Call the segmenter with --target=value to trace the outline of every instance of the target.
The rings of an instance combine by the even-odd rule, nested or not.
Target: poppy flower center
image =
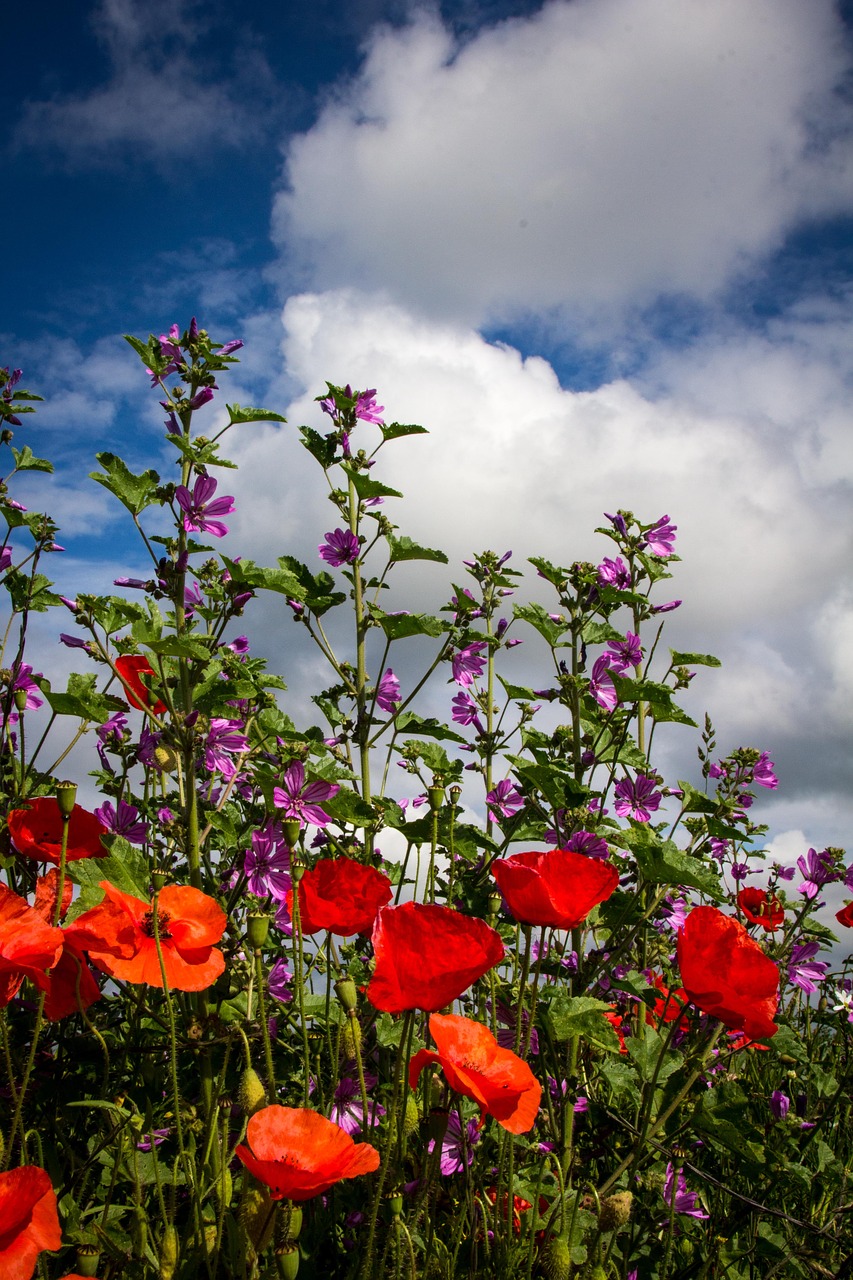
[[[168,913],[159,912],[157,919],[159,936],[161,940],[171,938],[171,934],[168,927],[171,919]],[[155,938],[154,915],[153,910],[149,910],[144,916],[141,923],[142,930],[151,938]]]

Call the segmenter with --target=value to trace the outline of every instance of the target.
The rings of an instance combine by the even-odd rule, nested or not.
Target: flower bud
[[[159,744],[154,748],[153,755],[155,765],[161,772],[172,772],[178,767],[178,758],[176,753],[172,748]]]
[[[570,1275],[572,1266],[571,1248],[568,1239],[564,1234],[560,1236],[552,1236],[546,1241],[541,1254],[541,1260],[543,1268],[549,1280],[567,1280]]]
[[[267,939],[270,922],[269,916],[263,913],[250,913],[247,919],[247,939],[251,947],[256,950],[262,948]]]
[[[269,1243],[272,1236],[274,1216],[270,1211],[272,1201],[267,1188],[252,1187],[244,1191],[240,1207],[240,1219],[241,1225],[253,1247],[252,1252],[263,1252]]]
[[[144,1208],[139,1204],[132,1208],[130,1215],[129,1232],[132,1244],[132,1250],[135,1257],[140,1258],[145,1257],[148,1243],[148,1223]]]
[[[403,1133],[405,1137],[409,1137],[416,1132],[420,1123],[420,1113],[415,1096],[410,1092],[407,1096],[405,1109],[403,1117]]]
[[[266,1105],[266,1090],[257,1072],[251,1067],[246,1067],[242,1073],[237,1092],[237,1103],[248,1117]]]
[[[77,784],[69,781],[63,781],[56,784],[56,798],[60,813],[63,818],[70,818],[75,805],[77,793]]]
[[[355,983],[351,978],[347,977],[335,982],[335,990],[341,1005],[347,1012],[355,1010],[357,1005],[357,988]]]
[[[633,1197],[631,1192],[622,1191],[605,1198],[601,1202],[599,1217],[599,1227],[602,1232],[609,1232],[614,1231],[627,1224],[631,1214]]]
[[[159,1261],[159,1280],[173,1280],[177,1266],[179,1254],[179,1238],[177,1230],[173,1224],[167,1224],[164,1230],[160,1246]]]
[[[303,1207],[299,1204],[295,1204],[291,1201],[283,1201],[279,1203],[280,1220],[284,1243],[293,1243],[299,1238],[303,1223]]]

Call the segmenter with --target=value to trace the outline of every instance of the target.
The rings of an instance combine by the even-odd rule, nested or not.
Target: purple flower
[[[0,548],[0,573],[5,574],[11,566],[13,557],[13,548],[7,545]]]
[[[290,866],[290,854],[285,844],[279,827],[268,822],[264,827],[252,832],[251,847],[244,856],[243,869],[247,877],[247,886],[250,892],[259,897],[271,896],[278,902],[284,902],[291,887]]]
[[[614,810],[621,817],[629,816],[637,821],[648,822],[652,813],[660,807],[661,793],[655,790],[656,782],[653,778],[638,773],[635,780],[625,778],[616,784]]]
[[[348,1134],[353,1136],[365,1128],[364,1106],[361,1099],[359,1081],[351,1077],[342,1077],[335,1091],[329,1118]],[[369,1126],[375,1126],[381,1116],[385,1115],[385,1109],[376,1101],[370,1104]],[[377,1079],[375,1075],[365,1073],[365,1085],[368,1090],[376,1086]]]
[[[143,1137],[136,1145],[137,1149],[144,1152],[148,1152],[162,1144],[172,1131],[168,1128],[155,1129]]]
[[[782,1092],[778,1090],[774,1090],[770,1096],[770,1108],[772,1113],[777,1120],[784,1119],[787,1114],[790,1107],[790,1098]]]
[[[200,389],[189,401],[189,408],[192,410],[197,410],[205,404],[211,401],[214,397],[214,389],[218,388],[208,386]]]
[[[376,690],[376,703],[384,711],[389,714],[393,714],[401,700],[401,691],[399,682],[392,669],[388,668],[383,675]]]
[[[224,357],[230,355],[235,351],[241,349],[244,345],[243,340],[235,339],[224,344],[216,350],[217,357]]]
[[[687,916],[688,906],[686,899],[677,896],[667,895],[662,906],[662,919],[659,923],[663,928],[667,928],[676,934],[684,925]]]
[[[677,526],[670,523],[669,515],[664,515],[657,520],[645,533],[644,537],[647,548],[653,555],[663,558],[667,558],[673,554]]]
[[[360,548],[358,537],[350,530],[340,528],[325,533],[325,541],[317,547],[321,558],[332,567],[339,567],[344,564],[353,563],[358,559]]]
[[[481,652],[488,647],[487,641],[476,641],[462,649],[452,657],[453,681],[464,688],[470,686],[476,678],[482,675],[486,660],[480,656]]]
[[[679,598],[679,600],[675,600],[653,607],[651,611],[653,615],[670,612],[681,606],[682,602]]]
[[[83,649],[90,653],[93,652],[90,642],[86,641],[79,637],[71,635],[67,633],[60,633],[59,642],[67,647]]]
[[[840,878],[834,867],[834,860],[826,849],[819,854],[811,847],[805,858],[801,856],[797,860],[797,866],[804,878],[804,882],[799,886],[799,892],[809,899],[815,898],[821,887],[825,884]]]
[[[731,868],[731,874],[734,880],[738,882],[744,880],[750,873],[747,863],[733,862]]]
[[[448,1113],[447,1127],[442,1142],[439,1170],[443,1176],[450,1176],[470,1166],[473,1160],[473,1148],[480,1140],[481,1135],[475,1120],[468,1120],[463,1130],[457,1111],[453,1110]],[[434,1150],[435,1139],[431,1139],[428,1146],[429,1153]]]
[[[610,655],[602,654],[594,663],[590,678],[590,691],[598,704],[604,709],[609,712],[615,708],[618,702],[618,698],[612,678],[609,673],[611,662]]]
[[[216,537],[223,537],[228,533],[228,527],[217,520],[212,520],[208,517],[228,514],[235,510],[233,496],[225,495],[214,499],[213,495],[217,488],[217,481],[213,478],[200,474],[196,479],[192,493],[183,485],[178,486],[174,497],[184,513],[183,526],[186,532],[204,532]]]
[[[98,809],[94,810],[94,814],[108,830],[123,837],[131,844],[143,845],[147,838],[148,824],[140,818],[140,811],[134,806],[119,799],[116,808],[108,801]]]
[[[466,726],[473,724],[480,734],[485,733],[478,715],[478,706],[471,696],[462,689],[452,700],[452,720],[457,723]]]
[[[204,744],[204,763],[207,770],[220,772],[226,780],[232,777],[236,770],[236,766],[230,755],[239,754],[248,750],[248,741],[242,733],[237,731],[243,727],[242,721],[217,718],[210,720],[209,732]]]
[[[500,1025],[496,1035],[497,1043],[504,1048],[514,1050],[518,1011],[516,1006],[511,1006],[501,1000],[496,1003],[496,1020]],[[535,1027],[529,1030],[529,1050],[531,1054],[537,1055],[539,1051],[538,1033]],[[527,1038],[530,1019],[529,1012],[522,1010],[521,1030],[522,1034],[522,1045]],[[492,1009],[489,1001],[488,1008]]]
[[[606,840],[594,833],[584,830],[580,830],[573,833],[568,841],[564,846],[567,850],[577,852],[593,858],[606,859],[609,855],[609,849]]]
[[[676,1174],[673,1164],[669,1163],[667,1167],[663,1195],[667,1207],[673,1209],[675,1213],[700,1219],[707,1219],[709,1215],[698,1208],[699,1201],[697,1193],[686,1191],[686,1180],[681,1168]]]
[[[620,512],[615,515],[604,512],[605,518],[609,520],[617,531],[623,536],[627,536],[627,526],[624,517]]]
[[[21,663],[16,670],[12,683],[13,691],[22,690],[26,692],[25,710],[35,709],[43,705],[43,699],[37,696],[38,687],[33,678],[34,674],[38,679],[42,679],[42,673],[34,673],[31,664]]]
[[[505,818],[510,818],[524,807],[525,802],[523,796],[514,786],[510,779],[503,779],[486,795],[486,804],[495,820],[499,821],[501,816]]]
[[[640,665],[643,656],[639,636],[629,631],[623,641],[608,641],[608,649],[612,652],[608,655],[612,670],[619,674],[627,670],[631,666],[636,667]]]
[[[600,586],[611,586],[618,590],[627,590],[632,586],[630,570],[624,560],[620,556],[613,559],[605,557],[598,568],[597,581]]]
[[[274,788],[273,796],[276,807],[281,810],[284,817],[298,819],[303,826],[309,823],[319,827],[326,827],[331,819],[319,805],[322,801],[334,797],[340,789],[339,785],[317,780],[306,785],[304,765],[299,761],[292,761],[285,773],[281,787]]]
[[[814,993],[818,990],[816,984],[824,981],[829,966],[827,962],[814,961],[813,957],[820,951],[820,944],[816,941],[800,944],[795,944],[792,949],[788,971],[788,980],[808,994]]]
[[[270,971],[268,979],[268,991],[272,997],[282,1003],[292,1002],[293,996],[289,986],[293,980],[293,975],[284,959],[279,959]]]
[[[752,778],[754,783],[769,789],[776,789],[778,785],[778,780],[774,772],[775,765],[769,758],[769,752],[761,752],[758,762],[754,766]]]
[[[355,407],[355,418],[371,423],[382,426],[384,422],[383,418],[379,416],[384,412],[384,406],[376,404],[376,389],[368,389],[358,394]]]

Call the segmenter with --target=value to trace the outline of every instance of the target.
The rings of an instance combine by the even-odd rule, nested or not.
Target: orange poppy
[[[143,655],[122,655],[116,658],[115,665],[122,682],[126,699],[135,709],[148,710],[157,715],[166,710],[166,705],[142,680],[142,676],[159,679],[148,661]]]
[[[38,1256],[43,1250],[57,1250],[61,1244],[61,1231],[58,1218],[56,1196],[46,1170],[36,1166],[25,1166],[0,1174],[0,1272],[5,1280],[30,1280],[36,1268]]]
[[[81,915],[65,930],[76,950],[87,952],[95,965],[115,978],[162,988],[163,981],[154,934],[153,905],[117,889],[107,882],[100,882],[106,896],[102,903]],[[211,897],[191,886],[165,886],[158,896],[158,922],[163,965],[170,990],[205,991],[225,969],[224,955],[214,945],[223,935],[227,922],[226,914]]]
[[[336,859],[322,859],[303,875],[298,885],[300,924],[303,934],[327,931],[343,936],[371,931],[378,911],[389,902],[392,896],[392,884],[388,876],[371,866],[360,863],[350,858],[343,857]],[[292,917],[293,893],[291,889],[287,895],[287,904]]]
[[[493,862],[491,870],[510,911],[518,922],[569,930],[579,926],[595,906],[609,897],[618,885],[619,875],[615,865],[570,850],[556,849],[544,852],[524,852]]]
[[[41,915],[5,885],[0,884],[0,1007],[5,1007],[17,993],[24,979],[29,978],[42,988],[46,987],[45,971],[55,965],[62,949],[62,931],[45,923]]]
[[[710,906],[697,906],[690,912],[678,934],[677,951],[683,986],[690,1001],[703,1011],[718,1019],[730,1029],[743,1032],[751,1039],[771,1038],[779,1028],[773,1021],[778,1005],[779,970],[739,921]]]
[[[303,1201],[323,1193],[338,1182],[375,1171],[380,1165],[379,1152],[369,1144],[356,1142],[335,1123],[308,1109],[274,1105],[263,1108],[252,1116],[247,1125],[248,1146],[238,1145],[235,1152],[249,1172],[269,1187],[272,1200],[288,1199]]]
[[[439,905],[406,902],[398,906],[381,908],[371,933],[376,967],[367,989],[368,1000],[379,1010],[392,1013],[413,1009],[435,1012],[459,997],[465,990],[503,959],[504,947],[498,933],[483,921]]]
[[[784,910],[776,896],[769,896],[765,890],[757,888],[744,888],[737,894],[737,905],[750,922],[759,925],[766,931],[774,931],[783,925],[785,915]]]
[[[450,1088],[479,1104],[481,1126],[487,1114],[492,1115],[502,1127],[514,1134],[529,1132],[535,1122],[541,1097],[541,1087],[527,1064],[513,1052],[500,1046],[486,1026],[462,1016],[433,1014],[429,1021],[430,1033],[437,1046],[437,1052],[422,1048],[409,1062],[409,1085],[414,1089],[424,1067],[429,1063],[439,1063]]]
[[[55,964],[46,978],[44,1014],[49,1021],[56,1021],[90,1006],[101,998],[101,991],[82,951],[74,944],[73,935],[62,929],[63,947]],[[52,922],[55,910],[59,876],[58,868],[52,868],[46,875],[38,878],[33,910],[48,924]],[[66,880],[63,892],[60,920],[64,917],[72,898],[72,884]]]
[[[664,983],[661,974],[652,974],[653,984],[661,994],[661,998],[656,999],[653,1010],[647,1007],[646,1012],[646,1024],[653,1026],[670,1023],[679,1019],[679,1029],[688,1030],[690,1025],[690,1019],[681,1012],[689,1001],[687,994],[683,987],[669,989]]]
[[[61,856],[61,846],[63,831],[63,820],[57,800],[53,797],[39,797],[28,802],[28,808],[14,810],[8,814],[7,822],[12,842],[19,853],[40,861],[47,861],[59,867]],[[101,843],[101,836],[107,833],[107,829],[94,814],[75,804],[68,823],[66,862],[92,857],[105,857],[108,851]]]

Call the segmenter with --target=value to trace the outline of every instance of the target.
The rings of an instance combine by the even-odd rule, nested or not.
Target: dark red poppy
[[[618,885],[618,871],[613,864],[569,850],[557,849],[544,852],[524,852],[493,862],[491,870],[510,911],[519,922],[568,930],[578,927],[597,904],[607,899]]]
[[[55,964],[46,977],[44,1015],[50,1021],[57,1021],[73,1013],[86,1009],[101,998],[101,990],[86,960],[85,954],[74,944],[73,934],[62,929],[63,948]],[[47,924],[51,924],[55,913],[59,876],[58,868],[52,868],[46,875],[38,878],[34,910]],[[71,882],[66,879],[60,915],[60,922],[70,906],[73,891]]]
[[[843,909],[836,913],[836,918],[840,923],[846,927],[853,927],[853,901],[850,901]]]
[[[541,1087],[527,1064],[511,1050],[501,1047],[485,1025],[461,1016],[433,1014],[429,1021],[430,1033],[437,1047],[437,1052],[422,1048],[409,1062],[409,1084],[414,1089],[424,1067],[429,1063],[439,1063],[450,1088],[479,1104],[481,1126],[486,1115],[492,1115],[502,1127],[514,1134],[529,1132],[535,1122],[541,1097]]]
[[[256,1112],[247,1123],[248,1146],[237,1145],[236,1154],[252,1175],[268,1186],[273,1200],[290,1199],[296,1201],[304,1201],[324,1193],[340,1181],[376,1171],[380,1163],[379,1153],[371,1144],[357,1142],[334,1122],[311,1110],[273,1105]]]
[[[473,983],[504,958],[504,949],[499,934],[481,919],[465,916],[444,906],[408,902],[379,910],[372,934],[375,968],[366,994],[376,1008],[393,1014],[413,1009],[436,1012],[456,999]]]
[[[0,1174],[0,1272],[5,1280],[30,1280],[35,1271],[39,1254],[46,1250],[57,1250],[61,1244],[61,1230],[58,1218],[56,1196],[47,1172],[38,1166],[25,1166]]]
[[[765,931],[774,931],[784,923],[784,909],[775,895],[769,896],[766,891],[758,888],[744,888],[737,894],[737,903],[744,916],[752,923],[760,925]]]
[[[7,820],[10,835],[15,848],[22,854],[37,860],[60,864],[63,821],[57,800],[53,797],[40,797],[28,802],[28,808],[17,809],[9,813]],[[91,813],[75,804],[69,819],[66,862],[92,857],[105,857],[109,851],[101,844],[101,837],[108,829]]]
[[[326,930],[342,936],[368,932],[372,929],[378,911],[390,901],[393,892],[391,880],[377,869],[348,858],[318,860],[313,868],[305,872],[299,882],[299,908],[301,929],[306,935]],[[287,893],[287,904],[292,917],[293,890]]]
[[[106,895],[103,902],[77,918],[65,931],[76,951],[85,951],[98,968],[118,979],[163,988],[163,981],[154,933],[153,905],[117,889],[107,882],[99,882]],[[170,990],[204,991],[224,972],[225,962],[222,953],[214,945],[223,935],[227,922],[226,914],[212,898],[191,886],[165,886],[158,897],[158,923],[163,965]]]
[[[45,971],[56,963],[62,949],[62,931],[45,923],[40,914],[6,886],[0,883],[0,1007],[5,1007],[17,993],[24,979],[29,978],[43,990],[46,986]]]
[[[675,988],[667,988],[660,974],[652,974],[651,979],[653,984],[661,994],[661,998],[656,1000],[653,1010],[647,1007],[646,1012],[646,1024],[656,1027],[679,1020],[680,1029],[689,1030],[690,1020],[682,1011],[688,1002],[688,996],[683,987]]]
[[[778,1005],[779,970],[739,921],[710,906],[698,906],[691,911],[678,935],[677,952],[684,989],[691,1002],[703,1011],[717,1018],[731,1029],[744,1032],[750,1039],[771,1038],[779,1028],[773,1021]]]
[[[115,664],[124,687],[125,696],[130,705],[141,710],[149,710],[155,714],[160,714],[167,709],[165,704],[140,677],[145,676],[149,682],[155,682],[159,679],[144,655],[122,655],[116,658]]]

